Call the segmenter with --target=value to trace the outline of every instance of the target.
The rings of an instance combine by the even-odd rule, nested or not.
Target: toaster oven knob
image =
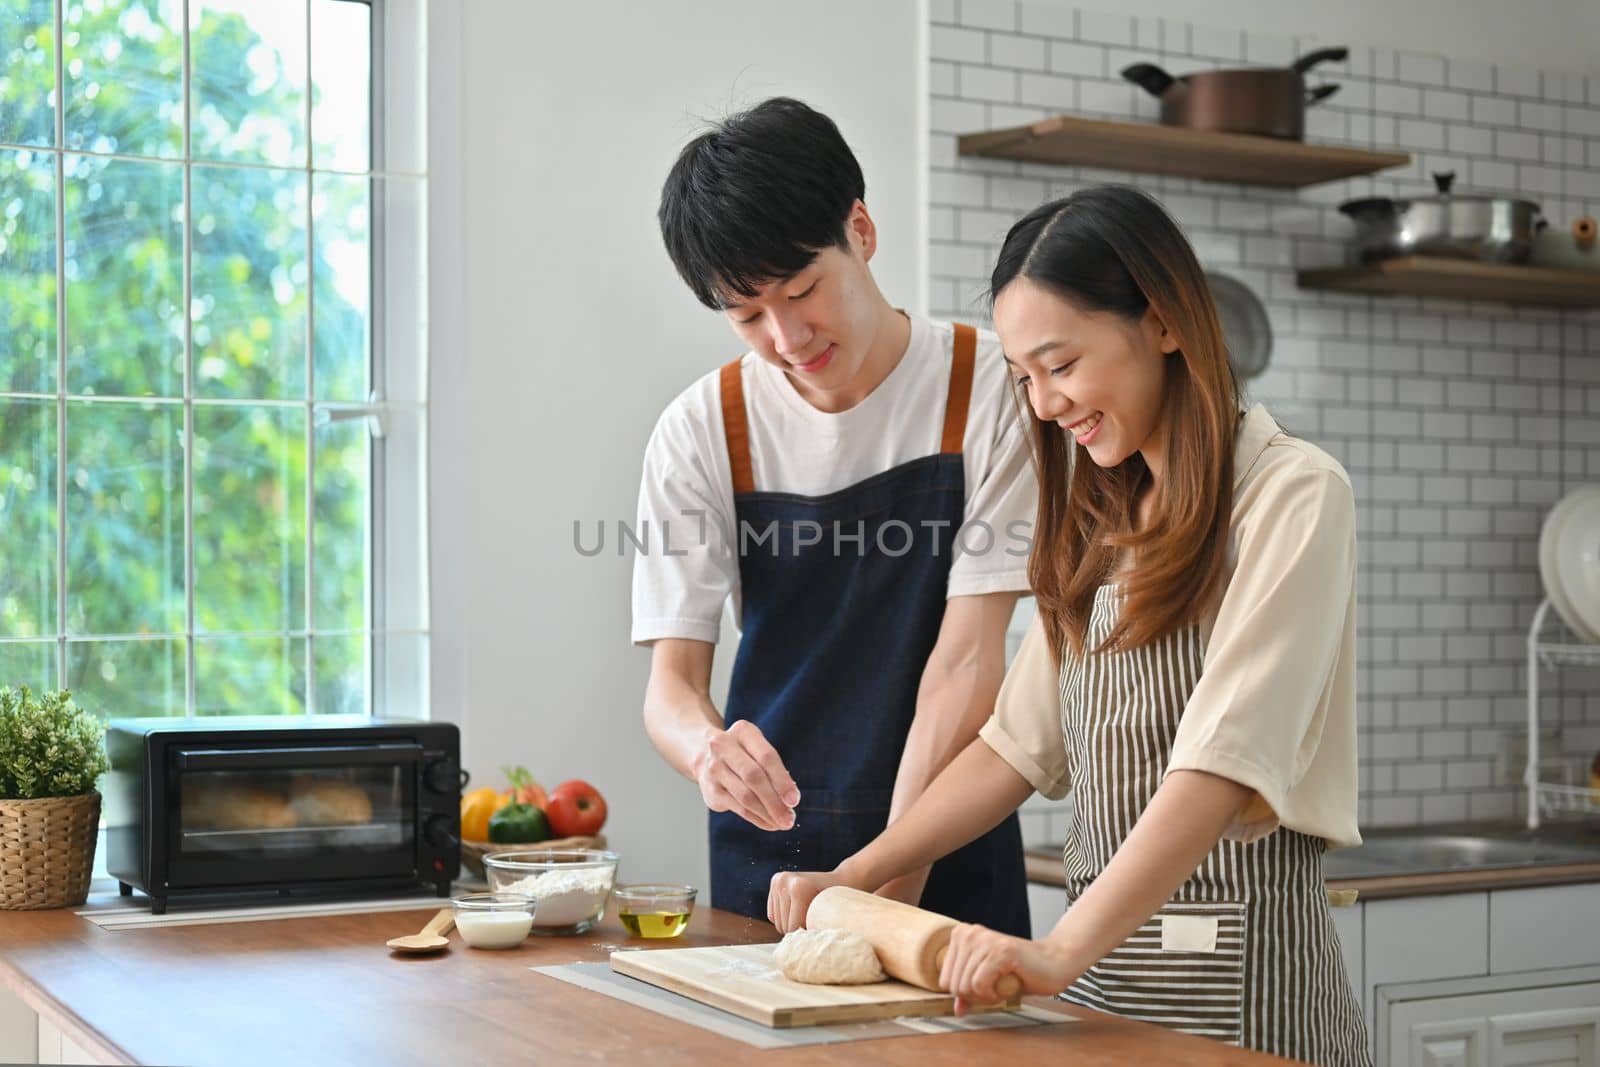
[[[454,761],[449,759],[441,759],[433,762],[424,768],[424,785],[429,791],[440,794],[451,795],[459,793],[462,785],[461,773]]]
[[[424,828],[424,837],[431,846],[442,849],[454,848],[459,842],[458,820],[449,816],[436,814],[428,818]]]

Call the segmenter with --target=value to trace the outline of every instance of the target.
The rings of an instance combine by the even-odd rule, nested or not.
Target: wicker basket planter
[[[101,799],[98,791],[80,795],[37,799],[0,799],[0,910],[34,910],[76,906],[86,900],[95,851]]]

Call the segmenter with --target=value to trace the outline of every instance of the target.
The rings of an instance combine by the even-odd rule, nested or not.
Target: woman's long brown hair
[[[1055,423],[1038,420],[1023,402],[1040,494],[1028,574],[1050,646],[1059,663],[1068,648],[1083,653],[1096,589],[1112,577],[1122,553],[1131,552],[1135,564],[1122,580],[1124,598],[1117,623],[1099,649],[1118,650],[1143,646],[1198,619],[1223,574],[1232,502],[1233,459],[1239,400],[1218,317],[1203,271],[1181,230],[1152,198],[1128,186],[1097,186],[1036,208],[1010,229],[991,279],[990,301],[1018,276],[1027,278],[1084,311],[1110,311],[1135,324],[1151,308],[1177,340],[1179,349],[1167,357],[1163,402],[1168,440],[1167,467],[1147,528],[1133,532],[1136,499],[1150,472],[1138,452],[1114,468],[1102,468]]]

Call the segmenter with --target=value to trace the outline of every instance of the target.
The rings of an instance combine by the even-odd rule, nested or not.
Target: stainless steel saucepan
[[[1546,224],[1536,202],[1508,197],[1453,194],[1454,172],[1434,173],[1438,195],[1407,198],[1364,198],[1341,203],[1339,210],[1355,222],[1357,230],[1355,241],[1363,262],[1416,254],[1504,263],[1523,263],[1528,259],[1535,233]]]

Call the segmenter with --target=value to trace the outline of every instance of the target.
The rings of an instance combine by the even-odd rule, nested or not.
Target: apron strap
[[[750,456],[748,424],[742,385],[742,357],[725,364],[720,371],[720,393],[726,445],[732,472],[733,489],[736,496],[754,491],[753,469]],[[954,328],[953,362],[947,397],[940,453],[959,455],[962,451],[975,365],[976,331],[970,324],[955,323]]]
[[[733,491],[736,496],[754,491],[753,470],[750,453],[747,417],[742,386],[742,357],[725,364],[720,371],[720,392],[726,444],[732,472]]]
[[[976,331],[971,325],[956,323],[954,327],[953,361],[946,406],[941,448],[942,454],[960,454],[962,450],[975,365]]]

